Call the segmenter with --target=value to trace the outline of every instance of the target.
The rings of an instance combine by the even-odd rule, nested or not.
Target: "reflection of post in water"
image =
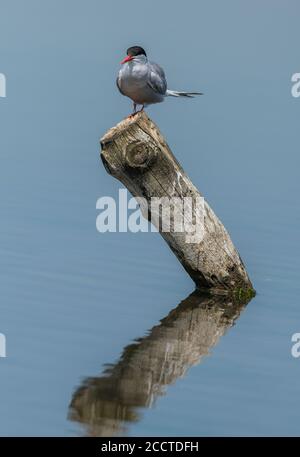
[[[101,377],[94,377],[86,379],[83,384],[74,394],[71,402],[69,418],[88,426],[89,434],[100,436],[110,436],[123,433],[125,422],[135,421],[139,419],[138,407],[150,407],[158,396],[164,394],[164,388],[184,375],[188,368],[200,362],[202,358],[210,353],[211,348],[217,344],[220,337],[225,333],[226,329],[231,327],[243,308],[249,300],[237,303],[227,296],[204,296],[194,292],[184,300],[161,321],[159,325],[153,327],[148,335],[125,348],[119,361],[106,369]]]

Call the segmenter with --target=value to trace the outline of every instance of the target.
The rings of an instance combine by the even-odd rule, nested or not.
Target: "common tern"
[[[167,96],[180,97],[187,97],[192,98],[196,95],[204,95],[199,92],[188,92],[171,90],[167,89],[167,83],[165,73],[161,66],[148,60],[145,50],[139,46],[133,46],[127,49],[127,55],[121,62],[122,65],[119,72],[116,83],[118,88],[122,95],[129,97],[133,102],[133,115],[136,113],[137,105],[142,105],[141,111],[146,106],[151,104],[163,102]]]

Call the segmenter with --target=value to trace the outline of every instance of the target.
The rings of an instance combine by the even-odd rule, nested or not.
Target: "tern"
[[[139,46],[133,46],[127,49],[127,56],[122,60],[116,83],[118,88],[122,95],[129,97],[133,102],[133,115],[137,113],[137,105],[142,105],[141,111],[148,105],[163,102],[167,96],[180,97],[187,97],[192,98],[196,95],[204,95],[199,92],[189,92],[170,90],[167,89],[167,81],[164,71],[161,66],[148,60],[145,50]]]

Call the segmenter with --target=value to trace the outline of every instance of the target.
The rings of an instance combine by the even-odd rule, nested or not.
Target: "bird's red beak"
[[[126,56],[121,62],[121,64],[123,64],[132,60],[133,60],[133,56]]]

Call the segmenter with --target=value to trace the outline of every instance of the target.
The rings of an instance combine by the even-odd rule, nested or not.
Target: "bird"
[[[149,60],[145,51],[141,46],[132,46],[127,49],[126,56],[121,62],[121,67],[118,74],[116,82],[118,88],[121,94],[130,98],[133,102],[133,113],[129,116],[133,116],[138,112],[143,110],[145,106],[156,103],[160,103],[164,101],[166,97],[170,96],[175,97],[183,97],[192,98],[196,95],[204,95],[200,92],[189,92],[170,90],[167,87],[167,82],[164,70],[160,65]],[[142,105],[141,109],[137,112],[137,105]]]

